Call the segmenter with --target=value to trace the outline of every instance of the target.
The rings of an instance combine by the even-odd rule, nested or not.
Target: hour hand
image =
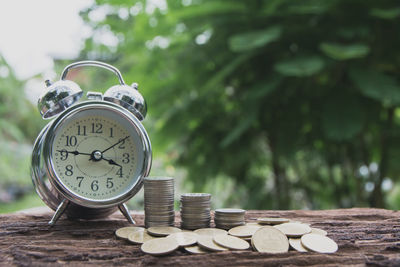
[[[122,166],[114,161],[115,160],[109,159],[107,159],[103,157],[103,160],[107,161],[109,164],[110,165],[114,165],[119,167],[122,168]]]

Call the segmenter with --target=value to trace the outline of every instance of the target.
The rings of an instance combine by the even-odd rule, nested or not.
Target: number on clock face
[[[137,149],[134,142],[134,137],[129,129],[117,120],[103,116],[90,116],[80,116],[75,119],[69,119],[56,135],[53,145],[53,163],[57,175],[62,183],[71,191],[84,197],[94,199],[102,199],[111,198],[121,193],[131,182],[137,167],[136,157]]]

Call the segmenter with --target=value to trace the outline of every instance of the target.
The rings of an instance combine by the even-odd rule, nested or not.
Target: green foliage
[[[352,69],[350,73],[350,77],[359,89],[363,95],[379,101],[386,105],[392,106],[396,106],[400,104],[400,86],[395,77],[384,74],[373,70],[357,69]]]
[[[324,66],[324,62],[322,58],[318,56],[299,56],[294,58],[284,60],[276,63],[274,69],[281,74],[287,76],[293,76],[297,77],[310,76],[315,74],[322,70]]]
[[[23,88],[24,82],[17,79],[14,75],[12,70],[4,59],[0,57],[0,68],[7,68],[7,75],[0,79],[0,148],[0,168],[1,172],[0,185],[0,213],[13,211],[16,209],[30,206],[38,202],[25,201],[22,203],[10,203],[27,193],[34,191],[30,177],[30,159],[32,144],[40,130],[43,124],[42,120],[36,109],[26,98]],[[32,203],[29,205],[24,205],[28,203]]]
[[[339,60],[346,60],[356,58],[362,58],[366,56],[369,52],[370,51],[369,47],[363,44],[346,44],[348,45],[329,43],[323,43],[320,45],[320,49],[328,56],[334,59]]]
[[[206,190],[216,180],[219,186],[225,180],[232,193],[226,204],[236,205],[240,199],[243,207],[260,208],[323,208],[361,206],[385,206],[385,201],[398,208],[393,192],[381,191],[383,178],[388,177],[397,184],[400,170],[391,158],[400,148],[400,120],[396,114],[399,105],[400,37],[397,32],[400,25],[397,1],[347,0],[323,1],[255,0],[249,1],[219,0],[167,1],[167,7],[154,7],[151,1],[124,1],[101,0],[81,15],[99,33],[106,28],[121,40],[116,48],[107,47],[89,38],[80,58],[93,58],[107,61],[121,68],[127,80],[139,82],[141,90],[149,104],[149,117],[145,122],[154,145],[155,155],[187,170],[187,180],[195,191]],[[103,22],[90,21],[88,14],[100,5],[107,5],[111,8]],[[122,7],[135,11],[125,20],[118,18],[118,10]],[[367,167],[372,163],[377,163],[379,171]],[[365,189],[367,184],[376,187],[372,192]],[[360,166],[368,171],[359,172]]]
[[[241,52],[265,46],[267,44],[277,40],[281,34],[281,28],[276,26],[275,27],[271,27],[265,30],[254,31],[252,32],[248,32],[241,34],[237,34],[229,38],[229,46],[232,51],[237,52]]]

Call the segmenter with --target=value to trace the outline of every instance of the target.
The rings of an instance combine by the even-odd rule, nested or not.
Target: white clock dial
[[[101,200],[111,199],[119,196],[129,190],[136,181],[138,174],[143,163],[143,148],[138,135],[133,126],[124,118],[116,113],[110,111],[98,109],[92,109],[80,112],[71,117],[66,119],[55,135],[52,148],[52,163],[56,174],[60,183],[70,191],[79,196],[86,199]]]

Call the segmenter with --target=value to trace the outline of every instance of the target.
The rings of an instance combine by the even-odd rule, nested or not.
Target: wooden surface
[[[114,214],[108,218],[100,221],[70,221],[62,217],[55,227],[50,229],[47,225],[51,212],[39,210],[22,213],[0,215],[0,264],[6,266],[54,266],[59,264],[107,266],[117,265],[119,266],[136,265],[176,266],[180,265],[191,266],[252,266],[267,265],[274,266],[281,265],[300,266],[319,265],[317,266],[357,265],[400,266],[400,212],[396,211],[377,209],[345,209],[343,210],[308,211],[248,211],[246,215],[247,221],[251,221],[258,217],[265,216],[281,216],[309,223],[313,226],[328,231],[328,236],[335,240],[339,246],[338,252],[334,254],[301,253],[294,251],[282,254],[267,254],[250,251],[221,252],[198,255],[191,255],[179,250],[168,256],[157,257],[146,255],[140,251],[140,247],[115,238],[114,232],[117,228],[129,225],[120,214]],[[139,225],[143,225],[144,215],[132,214]],[[180,215],[177,214],[177,223]]]

